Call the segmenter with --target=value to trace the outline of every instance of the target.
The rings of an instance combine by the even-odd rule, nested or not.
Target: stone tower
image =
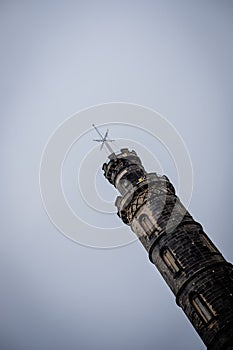
[[[130,226],[148,252],[150,260],[157,268],[174,294],[177,303],[183,310],[209,350],[233,350],[233,266],[225,260],[220,252],[204,232],[201,225],[193,219],[183,206],[176,194],[173,186],[165,175],[160,176],[155,173],[147,173],[135,151],[131,151],[122,148],[119,154],[112,153],[109,157],[109,162],[103,165],[104,175],[108,180],[120,193],[115,203],[118,210],[118,214],[124,223]]]

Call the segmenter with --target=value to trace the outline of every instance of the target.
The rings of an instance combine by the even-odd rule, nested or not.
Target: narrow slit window
[[[217,254],[219,253],[219,252],[212,242],[206,237],[207,236],[202,235],[202,238],[206,246],[213,252]]]
[[[192,298],[192,303],[197,312],[203,320],[206,324],[207,323],[213,318],[213,314],[212,312],[206,304],[205,302],[200,295],[195,294]]]
[[[180,271],[180,267],[177,261],[174,256],[170,250],[166,248],[166,249],[163,250],[162,255],[163,259],[165,263],[173,273],[178,273]]]
[[[141,215],[139,220],[140,224],[147,235],[148,233],[149,237],[153,232],[154,230],[154,226],[153,224],[147,215],[143,214],[144,215]]]

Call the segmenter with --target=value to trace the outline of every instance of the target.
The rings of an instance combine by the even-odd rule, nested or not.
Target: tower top
[[[130,150],[126,148],[122,148],[119,153],[115,154],[116,153],[110,154],[108,158],[110,159],[108,163],[104,163],[102,168],[104,172],[104,176],[108,179],[108,181],[112,184],[118,189],[120,193],[124,193],[134,186],[141,182],[146,176],[146,172],[142,164],[140,159],[137,154],[134,150],[130,151]]]

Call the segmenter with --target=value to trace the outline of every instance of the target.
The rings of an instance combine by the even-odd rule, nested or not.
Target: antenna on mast
[[[97,142],[101,142],[101,145],[100,150],[102,150],[105,145],[107,149],[110,153],[110,154],[114,153],[113,149],[112,148],[109,144],[109,142],[112,142],[116,140],[108,139],[109,128],[108,130],[107,128],[107,130],[104,136],[103,136],[95,125],[96,124],[92,124],[93,127],[96,131],[100,137],[100,139],[94,139],[93,141]]]

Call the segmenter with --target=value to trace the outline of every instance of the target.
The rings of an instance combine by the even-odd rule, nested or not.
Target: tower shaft
[[[147,173],[135,151],[130,151],[123,148],[118,155],[114,154],[109,156],[110,161],[103,165],[104,175],[111,184],[115,186],[121,195],[115,200],[119,216],[125,224],[129,225],[136,234],[148,253],[151,261],[157,268],[174,294],[178,305],[183,310],[209,350],[233,350],[233,266],[225,260],[220,252],[204,232],[202,226],[193,219],[177,197],[173,186],[165,175],[161,176],[155,173]]]

